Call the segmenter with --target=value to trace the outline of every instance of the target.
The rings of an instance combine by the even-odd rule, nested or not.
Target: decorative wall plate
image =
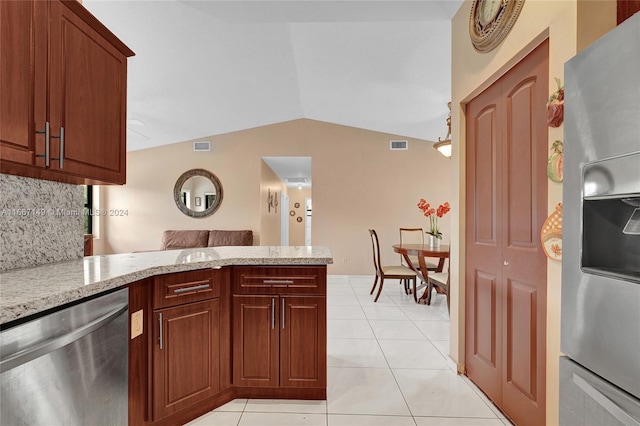
[[[290,210],[290,216],[295,216],[295,214],[296,214],[294,210]]]
[[[564,116],[564,89],[559,78],[554,78],[557,84],[557,90],[551,94],[547,104],[547,123],[549,127],[557,128],[562,124]]]
[[[300,203],[298,202],[297,201],[294,205],[295,208],[299,208],[300,207]]]
[[[297,222],[302,222],[303,220],[303,218],[301,217],[297,217]]]
[[[547,257],[553,260],[561,261],[562,257],[562,203],[558,203],[554,211],[547,219],[543,225],[541,233],[541,240],[544,251]]]
[[[473,0],[470,14],[469,27],[471,42],[476,50],[483,53],[489,52],[497,47],[510,31],[518,17],[523,6],[525,0]]]
[[[563,181],[563,143],[559,140],[555,140],[551,148],[551,154],[548,160],[547,169],[547,174],[550,180],[554,182],[559,183]]]

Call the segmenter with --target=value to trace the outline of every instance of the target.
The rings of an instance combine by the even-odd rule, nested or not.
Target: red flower
[[[430,203],[427,203],[425,199],[420,199],[417,207],[423,212],[424,216],[429,217],[435,213],[438,217],[442,217],[450,211],[450,205],[447,201],[436,209],[431,207]]]
[[[447,213],[450,211],[450,204],[447,202],[443,203],[445,204],[439,206],[437,210],[437,215],[438,217],[442,217]]]
[[[440,239],[442,239],[442,234],[439,229],[438,224],[438,218],[440,218],[450,211],[451,208],[449,203],[447,202],[441,205],[436,209],[431,207],[429,203],[427,203],[425,199],[421,198],[416,206],[423,212],[424,216],[429,217],[430,221],[430,229],[427,233],[431,234]],[[437,217],[433,216],[435,212]]]

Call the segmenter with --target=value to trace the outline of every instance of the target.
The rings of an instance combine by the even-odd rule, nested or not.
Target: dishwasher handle
[[[64,335],[40,342],[30,347],[0,359],[0,373],[10,370],[71,343],[106,325],[128,310],[128,303],[123,304],[119,304],[116,308],[102,316]]]

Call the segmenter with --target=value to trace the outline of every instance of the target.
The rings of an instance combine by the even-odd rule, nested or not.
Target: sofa
[[[253,232],[250,230],[167,230],[162,233],[161,250],[168,250],[192,248],[216,247],[221,246],[249,246],[253,245]]]

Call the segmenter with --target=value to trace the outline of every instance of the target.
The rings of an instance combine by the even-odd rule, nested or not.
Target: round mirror
[[[219,207],[223,198],[223,193],[222,186],[218,178],[212,173],[203,169],[192,169],[182,174],[176,182],[173,193],[175,202],[180,211],[191,217],[200,218],[209,216],[215,212]]]

